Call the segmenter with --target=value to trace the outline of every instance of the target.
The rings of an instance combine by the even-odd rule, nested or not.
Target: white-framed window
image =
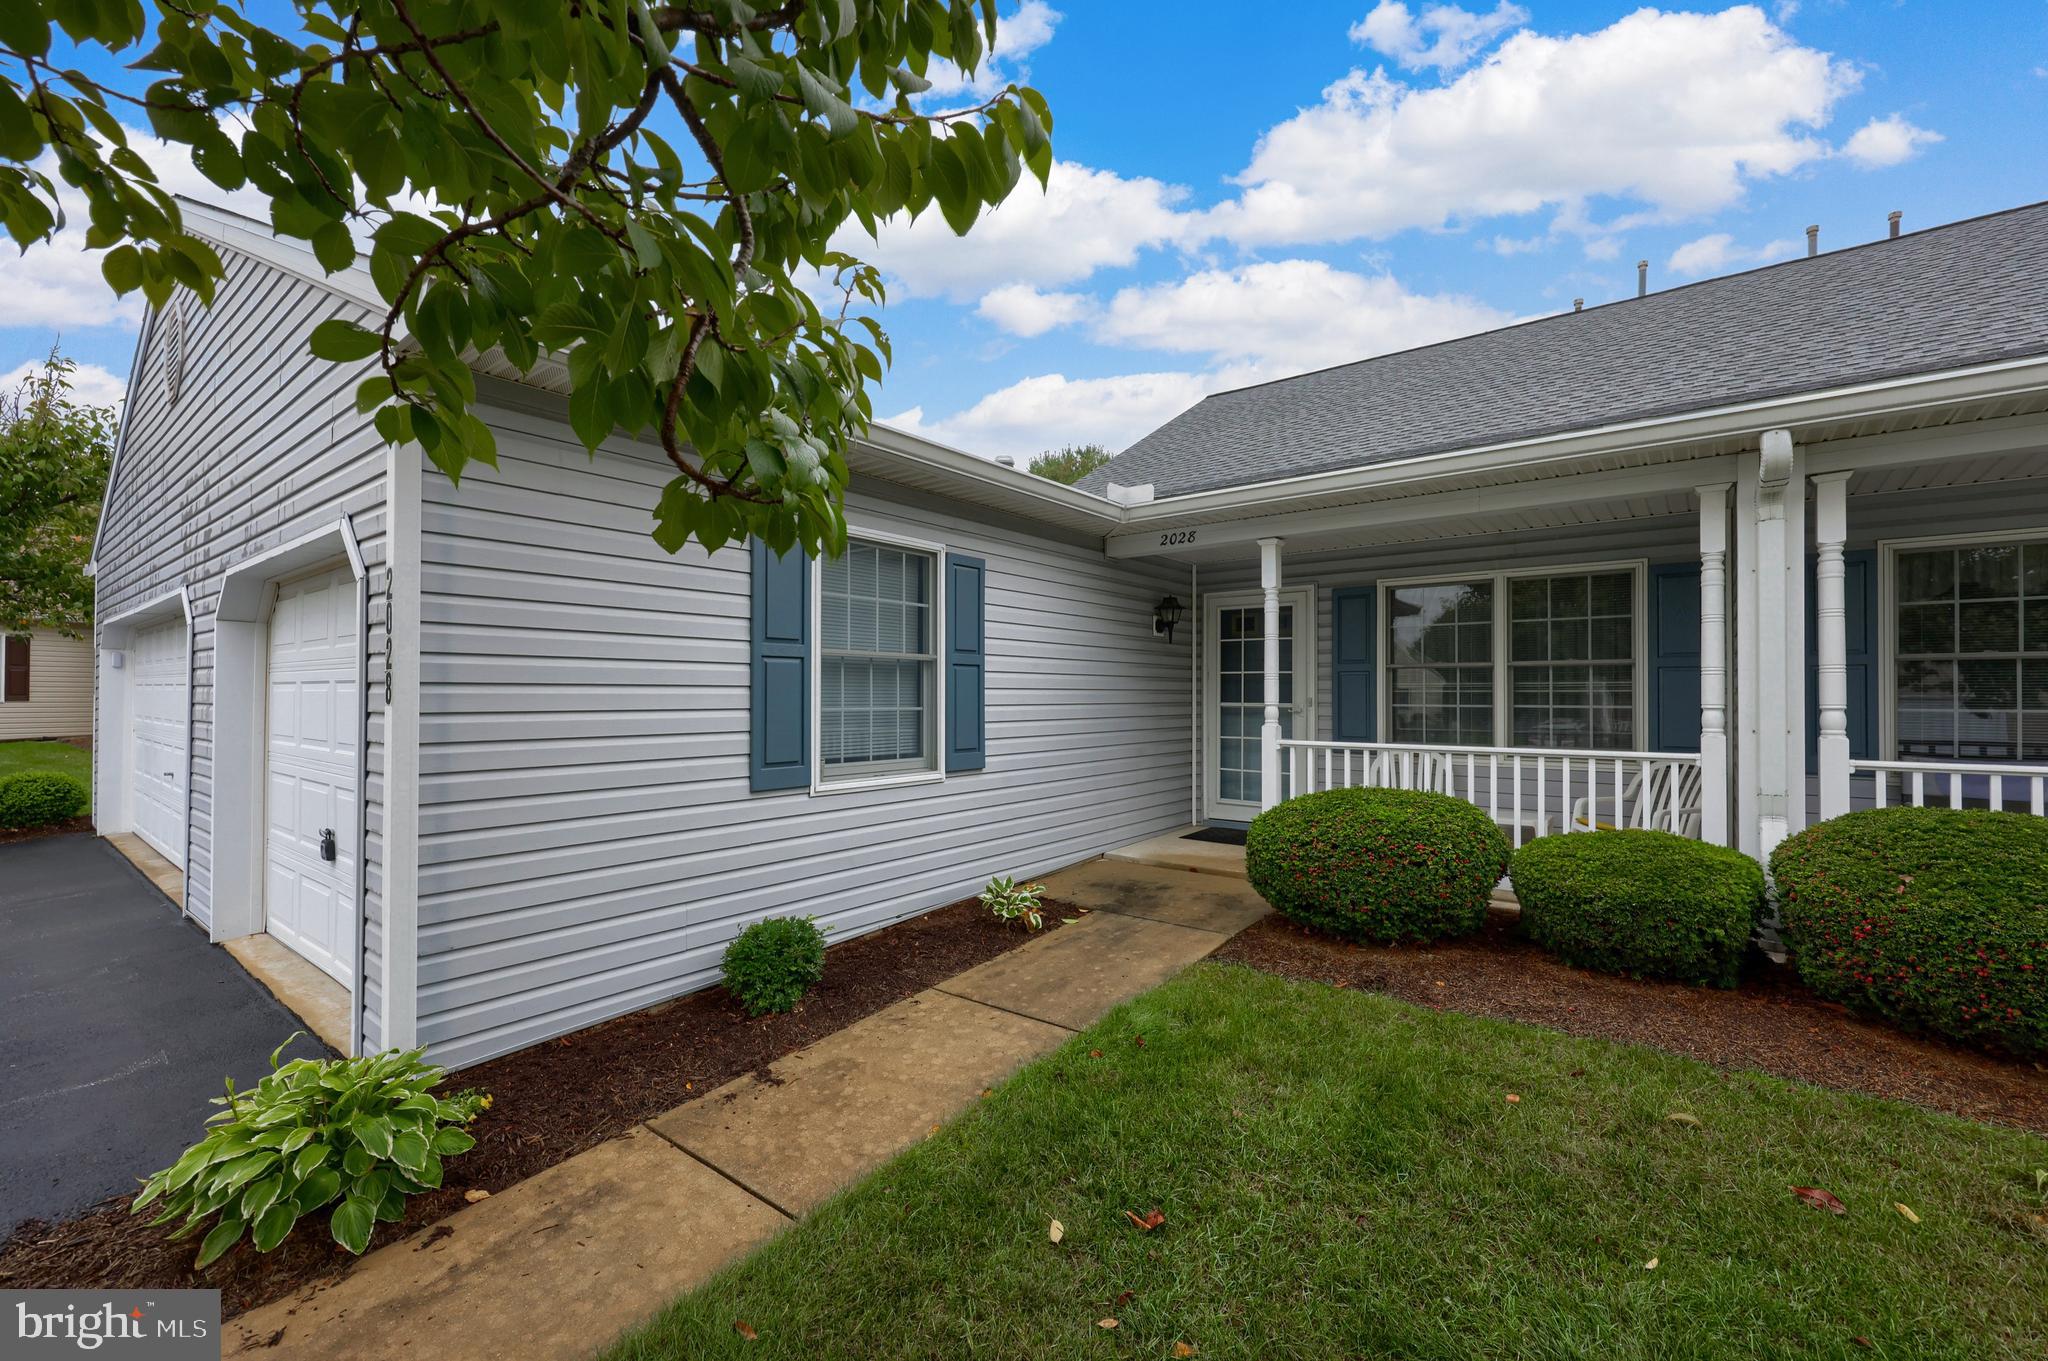
[[[1644,566],[1640,561],[1469,574],[1382,583],[1384,740],[1397,743],[1523,747],[1575,750],[1636,750],[1643,744],[1645,673]]]
[[[1921,540],[1886,545],[1883,635],[1886,648],[1888,741],[1895,759],[2037,763],[2048,762],[2048,532],[1976,535],[1947,541]]]
[[[816,575],[815,789],[841,788],[942,778],[938,736],[941,731],[943,698],[938,667],[938,633],[942,616],[941,547],[857,530],[840,558],[820,558]]]

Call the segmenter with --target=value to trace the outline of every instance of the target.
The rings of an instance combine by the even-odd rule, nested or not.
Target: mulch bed
[[[996,921],[975,900],[966,900],[830,948],[824,980],[790,1014],[751,1018],[719,986],[460,1071],[447,1085],[490,1092],[494,1102],[470,1128],[478,1146],[450,1162],[445,1187],[413,1199],[402,1222],[378,1226],[373,1249],[461,1209],[468,1189],[496,1192],[891,1005],[1034,938],[1020,926]],[[216,1288],[227,1318],[349,1269],[354,1260],[328,1235],[323,1212],[269,1254],[257,1254],[246,1240],[203,1271],[193,1270],[198,1238],[168,1242],[169,1228],[149,1229],[150,1215],[130,1216],[126,1196],[63,1224],[27,1221],[0,1247],[0,1288]],[[1086,911],[1047,900],[1047,930]]]
[[[1656,1047],[1723,1067],[1755,1069],[1808,1083],[1898,1099],[1962,1116],[2048,1134],[2048,1070],[2041,1065],[1997,1057],[1862,1019],[1809,993],[1790,968],[1759,958],[1736,990],[1626,979],[1565,966],[1518,935],[1511,914],[1491,911],[1484,929],[1470,937],[1426,946],[1353,946],[1316,935],[1274,915],[1238,935],[1213,956],[1294,979],[1380,992],[1423,1006],[1537,1024],[1568,1033]]]
[[[0,829],[0,845],[10,844],[60,835],[93,832],[94,825],[89,815],[81,815],[54,823],[31,828]]]

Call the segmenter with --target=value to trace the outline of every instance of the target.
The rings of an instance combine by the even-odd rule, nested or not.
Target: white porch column
[[[1702,837],[1710,844],[1731,845],[1729,818],[1730,763],[1726,616],[1727,601],[1728,498],[1732,485],[1724,483],[1698,486],[1700,509],[1699,535],[1701,560],[1700,615],[1701,777]]]
[[[1261,734],[1261,809],[1270,809],[1279,802],[1281,762],[1280,755],[1280,608],[1281,538],[1263,538],[1258,541],[1263,602],[1263,637],[1262,688],[1264,712]]]
[[[1755,699],[1757,738],[1757,857],[1765,859],[1796,825],[1793,804],[1795,770],[1800,800],[1804,798],[1803,758],[1794,763],[1792,750],[1803,708],[1803,675],[1793,675],[1795,663],[1803,674],[1803,659],[1790,643],[1803,634],[1803,582],[1794,582],[1793,573],[1801,571],[1804,513],[1803,484],[1797,476],[1797,453],[1788,430],[1764,431],[1757,476],[1755,514],[1757,580],[1754,630],[1757,684]]]
[[[1847,711],[1846,622],[1846,580],[1843,554],[1847,528],[1846,490],[1851,473],[1845,471],[1814,475],[1815,496],[1816,580],[1818,745],[1820,816],[1824,819],[1840,816],[1850,810],[1850,746]]]

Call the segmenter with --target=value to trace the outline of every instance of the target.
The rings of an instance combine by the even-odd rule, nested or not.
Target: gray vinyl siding
[[[212,829],[216,798],[260,796],[260,791],[216,790],[213,775],[214,616],[225,571],[237,563],[349,515],[375,590],[385,578],[385,452],[367,418],[356,414],[352,401],[361,366],[337,367],[310,356],[304,338],[319,321],[338,315],[367,320],[367,312],[321,287],[223,247],[227,275],[210,310],[181,293],[185,322],[183,384],[175,405],[169,400],[160,346],[146,345],[130,390],[122,448],[98,546],[97,599],[100,618],[119,614],[184,586],[190,590],[195,626],[190,673],[191,731],[187,909],[204,924],[213,913]],[[373,831],[378,824],[382,687],[372,686],[371,782],[363,801]],[[379,874],[375,836],[364,868],[374,889]],[[381,654],[371,659],[371,675],[381,674]],[[381,967],[373,955],[366,962],[373,978]]]
[[[1149,619],[1171,576],[1152,568],[1107,562],[1097,545],[1058,542],[881,484],[855,485],[847,510],[854,526],[935,541],[987,560],[988,767],[931,784],[861,792],[750,794],[748,774],[749,562],[745,544],[668,556],[646,534],[666,465],[638,449],[587,457],[559,420],[506,409],[495,414],[500,468],[473,471],[458,489],[430,474],[424,506],[419,1034],[443,1063],[469,1064],[715,982],[722,948],[741,927],[762,917],[810,913],[838,940],[972,894],[992,873],[1037,874],[1184,823],[1189,774],[1187,644],[1153,637]]]

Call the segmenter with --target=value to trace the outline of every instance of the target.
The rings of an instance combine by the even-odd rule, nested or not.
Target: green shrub
[[[1771,857],[1787,942],[1803,980],[1820,996],[1936,1033],[2025,1055],[2048,1054],[2048,819],[2002,812],[1898,807],[1857,812],[1816,825],[1782,842]]]
[[[1276,910],[1289,918],[1348,939],[1380,941],[1429,940],[1470,932],[1482,924],[1490,895],[1510,860],[1508,841],[1486,813],[1465,801],[1442,794],[1402,790],[1342,788],[1296,797],[1258,815],[1246,836],[1246,867],[1251,884]]]
[[[995,916],[1006,923],[1022,920],[1029,931],[1040,930],[1044,924],[1042,897],[1046,887],[1042,884],[1017,885],[1011,877],[991,878],[978,900]]]
[[[1747,944],[1766,900],[1763,867],[1741,852],[1654,830],[1628,829],[1536,838],[1514,854],[1508,871],[1521,906],[1521,930],[1538,944],[1572,965],[1628,976],[1666,978],[1725,987],[1734,987]]]
[[[768,919],[747,926],[728,946],[723,957],[724,984],[752,1016],[789,1011],[823,977],[825,949],[824,936],[809,917]]]
[[[488,1096],[469,1090],[445,1098],[432,1095],[444,1072],[423,1060],[423,1050],[393,1051],[358,1058],[277,1062],[289,1039],[270,1056],[273,1071],[248,1092],[237,1093],[230,1079],[225,1096],[212,1101],[227,1108],[207,1119],[213,1129],[169,1167],[149,1177],[131,1207],[136,1213],[161,1200],[155,1225],[185,1218],[173,1238],[190,1236],[212,1219],[196,1261],[203,1268],[248,1233],[259,1252],[269,1252],[287,1237],[301,1218],[334,1204],[328,1223],[333,1239],[353,1254],[364,1252],[376,1222],[401,1219],[407,1197],[442,1185],[442,1159],[469,1150],[476,1142],[462,1127],[490,1103]]]
[[[74,776],[52,771],[29,770],[0,779],[0,828],[34,828],[58,822],[80,815],[87,807],[88,793],[85,785]]]

